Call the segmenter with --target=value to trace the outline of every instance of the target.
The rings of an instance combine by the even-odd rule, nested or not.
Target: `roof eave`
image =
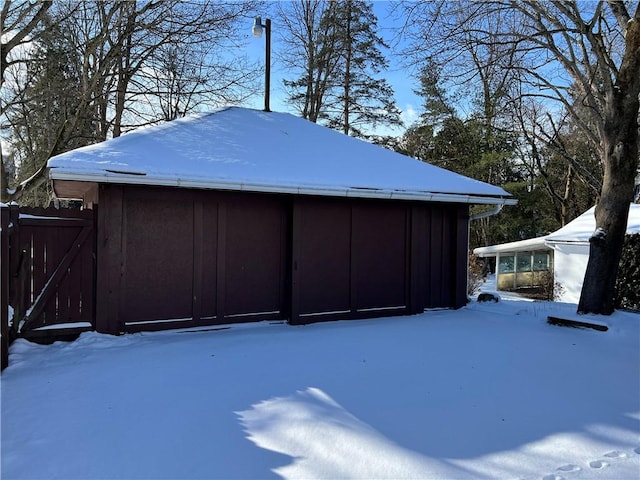
[[[494,257],[500,254],[506,254],[547,249],[551,249],[551,246],[547,245],[545,237],[538,237],[536,238],[513,242],[483,247],[478,247],[473,250],[473,253],[482,257]]]
[[[419,191],[333,186],[311,185],[277,185],[266,183],[245,182],[218,180],[189,179],[174,177],[154,177],[143,173],[133,172],[129,173],[123,172],[114,173],[110,172],[97,173],[93,172],[72,172],[59,168],[51,168],[48,175],[51,180],[63,180],[85,182],[161,186],[217,190],[309,195],[322,196],[366,198],[409,200],[473,204],[508,205],[515,205],[518,201],[508,196],[498,196]]]
[[[555,245],[589,245],[589,241],[587,240],[581,240],[559,239],[548,239],[544,242],[549,246],[552,247]]]

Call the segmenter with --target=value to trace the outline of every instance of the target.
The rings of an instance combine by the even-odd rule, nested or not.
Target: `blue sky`
[[[392,55],[391,49],[383,53],[388,54],[390,68],[382,76],[391,84],[394,89],[397,105],[403,113],[403,119],[406,127],[410,126],[417,118],[421,100],[413,91],[417,85],[412,70],[405,66],[401,65],[399,56]],[[284,90],[281,82],[285,73],[274,57],[279,47],[279,37],[277,33],[278,23],[274,15],[272,21],[272,63],[271,96],[270,105],[272,110],[295,113],[284,101]],[[374,11],[378,18],[378,34],[389,44],[397,48],[402,46],[394,38],[399,22],[389,15],[389,9],[392,2],[382,1],[374,1]],[[264,38],[255,38],[251,36],[252,20],[247,20],[247,56],[264,66],[265,44]],[[253,108],[263,108],[264,104],[263,93],[252,98],[248,105]],[[386,129],[380,133],[400,135],[404,129],[398,129],[390,130]]]

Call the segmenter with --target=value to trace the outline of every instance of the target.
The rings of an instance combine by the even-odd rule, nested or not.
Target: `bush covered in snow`
[[[616,288],[616,308],[626,308],[640,310],[640,234],[634,234],[630,235],[626,235],[618,273]]]

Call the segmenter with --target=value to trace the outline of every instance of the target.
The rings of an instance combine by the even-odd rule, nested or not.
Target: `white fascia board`
[[[472,204],[492,204],[513,205],[517,204],[517,200],[512,198],[463,194],[420,191],[411,191],[368,188],[301,185],[278,185],[219,180],[215,181],[187,179],[175,177],[154,177],[144,174],[130,173],[97,173],[93,172],[87,173],[66,172],[62,169],[51,168],[48,176],[52,180],[61,180],[102,183],[178,187],[199,189],[289,194],[324,196],[408,200]]]
[[[482,257],[494,257],[499,254],[506,254],[518,252],[541,250],[552,247],[546,244],[545,237],[537,237],[530,239],[483,247],[478,247],[473,250],[473,253]]]
[[[545,241],[545,244],[551,248],[553,248],[557,245],[590,245],[589,241],[579,240],[557,240],[549,239]]]

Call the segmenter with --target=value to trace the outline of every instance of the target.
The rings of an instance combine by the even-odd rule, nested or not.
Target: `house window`
[[[498,268],[499,273],[514,273],[514,255],[509,255],[507,256],[500,256]]]
[[[549,259],[550,261],[550,256],[548,252],[535,252],[533,259],[533,271],[544,271],[549,270],[550,264]]]
[[[517,272],[530,272],[531,268],[532,256],[530,252],[524,252],[518,254],[517,259]]]

